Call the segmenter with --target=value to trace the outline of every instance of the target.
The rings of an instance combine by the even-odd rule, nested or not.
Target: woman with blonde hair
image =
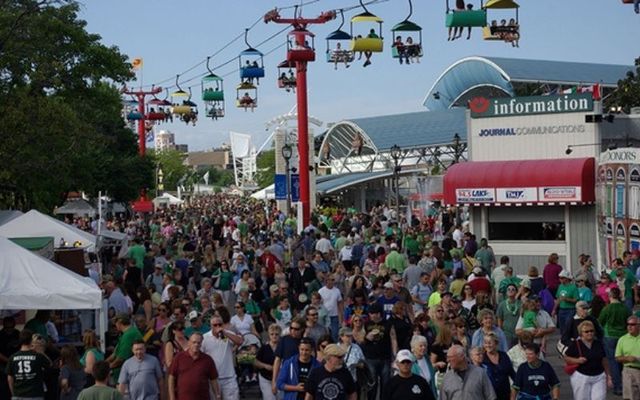
[[[99,349],[100,346],[98,337],[93,330],[86,330],[83,335],[82,339],[84,350],[82,357],[80,358],[79,362],[84,368],[85,373],[90,376],[92,375],[93,367],[97,361],[103,361],[105,357],[103,353]]]
[[[430,349],[430,359],[431,363],[439,372],[444,373],[447,367],[447,361],[446,354],[448,350],[453,344],[453,336],[451,330],[447,325],[443,325],[436,335],[435,340]]]
[[[483,362],[483,366],[492,384],[498,400],[510,400],[511,396],[510,379],[515,381],[515,373],[512,367],[511,361],[506,353],[498,350],[499,339],[495,333],[487,333],[483,339],[483,347],[485,351]]]

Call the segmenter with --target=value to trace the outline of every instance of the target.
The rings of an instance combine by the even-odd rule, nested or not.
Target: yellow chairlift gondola
[[[382,28],[383,20],[368,11],[361,0],[359,0],[361,6],[364,10],[364,12],[351,18],[351,51],[356,52],[362,52],[365,56],[365,61],[363,67],[372,64],[370,59],[373,53],[378,53],[383,51],[383,41]],[[366,35],[360,34],[354,36],[354,24],[377,24],[378,30],[377,34],[375,28],[370,28]]]
[[[413,61],[419,63],[419,59],[423,56],[422,41],[422,28],[415,23],[409,20],[412,15],[413,8],[411,0],[409,0],[409,5],[410,9],[409,14],[405,20],[399,23],[392,28],[392,37],[394,41],[392,44],[392,58],[399,58],[399,63],[402,64],[404,60],[408,65]],[[404,41],[401,35],[402,33],[407,34],[406,41]],[[417,42],[412,38],[417,34]]]
[[[239,108],[244,108],[245,111],[250,108],[252,112],[257,107],[258,103],[258,92],[256,87],[251,82],[245,81],[238,85],[236,89],[237,93],[236,100],[236,106]]]
[[[207,57],[207,69],[210,73],[201,79],[202,100],[205,102],[205,108],[206,116],[215,120],[224,117],[225,113],[223,79],[214,73],[210,68],[210,57]]]
[[[487,15],[486,11],[483,7],[483,1],[480,0],[480,9],[474,9],[471,3],[465,5],[465,0],[456,0],[455,10],[450,8],[449,0],[445,0],[446,6],[446,17],[445,24],[449,29],[449,35],[448,40],[454,40],[461,37],[463,28],[468,27],[468,32],[467,39],[470,39],[471,31],[471,27],[480,27],[484,28],[487,24]]]
[[[337,30],[330,33],[326,38],[327,45],[326,54],[327,62],[334,64],[334,69],[337,69],[338,63],[344,63],[345,67],[348,68],[350,63],[354,61],[354,51],[348,50],[346,44],[352,40],[352,36],[348,33],[341,30],[345,22],[343,10],[340,10],[341,19],[341,23]]]
[[[288,92],[295,91],[296,85],[297,84],[296,77],[294,70],[296,66],[294,62],[285,60],[277,66],[278,70],[278,79],[277,83],[279,89],[284,89]]]
[[[513,47],[519,47],[518,42],[520,37],[519,26],[519,4],[512,0],[489,0],[484,7],[485,10],[504,10],[515,9],[515,18],[510,18],[508,22],[506,18],[501,19],[499,25],[497,19],[492,20],[491,23],[483,28],[483,36],[484,40],[498,40],[507,42],[512,44]]]

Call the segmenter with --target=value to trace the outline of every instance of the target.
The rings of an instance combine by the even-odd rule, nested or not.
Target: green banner
[[[581,93],[577,94],[568,94],[541,96],[537,96],[506,98],[495,98],[491,99],[483,97],[476,97],[470,100],[469,105],[472,118],[502,117],[509,116],[519,116],[541,114],[570,113],[575,112],[589,112],[593,110],[593,97],[592,93]]]

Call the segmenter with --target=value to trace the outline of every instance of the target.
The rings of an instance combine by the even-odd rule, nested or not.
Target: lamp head
[[[286,143],[281,149],[283,158],[287,161],[291,159],[292,155],[292,148],[290,144]]]
[[[569,145],[565,151],[566,156],[567,155],[570,155],[571,154],[573,150],[571,146]]]

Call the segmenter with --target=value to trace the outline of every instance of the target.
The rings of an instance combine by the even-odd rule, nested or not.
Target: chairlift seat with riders
[[[489,0],[484,6],[484,10],[503,9],[501,10],[515,9],[515,18],[516,26],[495,26],[487,24],[483,29],[483,39],[490,41],[504,41],[504,35],[519,35],[519,4],[513,0]]]
[[[307,30],[301,29],[296,29],[288,33],[287,44],[287,61],[294,62],[311,62],[315,61],[315,45],[314,41],[315,35]]]
[[[246,108],[256,108],[258,105],[258,98],[257,87],[251,83],[246,81],[239,84],[236,88],[237,95],[236,98],[236,106],[239,108],[244,108],[246,112]]]
[[[398,48],[399,46],[395,44],[395,40],[399,36],[398,33],[407,33],[407,42],[409,42],[408,38],[411,38],[411,43],[403,43],[401,47],[403,52],[407,52],[403,56],[408,55],[412,57],[417,57],[419,58],[423,56],[422,37],[422,28],[417,24],[411,21],[410,21],[413,11],[412,1],[409,0],[409,14],[405,19],[405,20],[397,24],[391,29],[392,33],[392,40],[394,43],[392,46],[392,58],[400,58],[400,52]],[[418,36],[417,42],[413,42],[413,36]]]
[[[482,1],[480,9],[474,10],[452,10],[449,6],[449,0],[445,0],[447,6],[446,21],[445,23],[446,27],[485,27],[487,24],[487,13],[483,6]]]
[[[347,44],[350,44],[352,37],[349,33],[342,30],[345,21],[344,18],[343,10],[340,10],[341,19],[341,23],[337,30],[330,33],[325,39],[327,44],[326,51],[326,58],[328,63],[350,63],[354,61],[354,52],[347,48]]]
[[[351,18],[351,51],[356,52],[367,52],[378,53],[383,51],[383,43],[382,26],[383,20],[375,15],[367,11],[366,11]],[[371,25],[372,24],[377,24],[378,28],[378,32],[372,27],[369,32],[359,35],[354,35],[354,24],[358,25],[363,24]],[[367,37],[373,33],[378,37]]]
[[[278,80],[277,82],[278,88],[285,89],[290,89],[296,87],[296,77],[294,73],[293,74],[293,69],[296,67],[294,62],[288,61],[286,60],[277,65],[278,71]]]

